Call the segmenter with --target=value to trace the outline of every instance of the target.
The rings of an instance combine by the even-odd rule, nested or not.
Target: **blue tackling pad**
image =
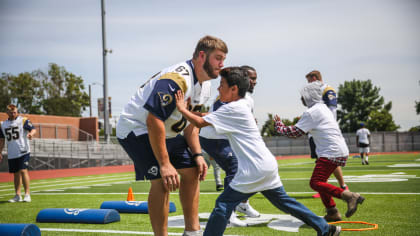
[[[100,208],[103,209],[114,209],[121,213],[148,213],[148,205],[147,201],[106,201],[101,204]],[[169,213],[176,212],[176,207],[174,203],[170,201],[169,208]]]
[[[111,209],[89,209],[67,208],[48,208],[40,211],[37,216],[36,221],[39,222],[62,223],[82,223],[101,224],[105,224],[120,221],[120,217],[119,213],[115,210]]]
[[[0,235],[5,236],[40,236],[41,232],[39,228],[34,224],[0,224]]]

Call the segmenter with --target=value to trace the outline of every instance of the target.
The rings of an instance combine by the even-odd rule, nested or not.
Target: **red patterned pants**
[[[341,200],[341,195],[344,190],[341,188],[334,185],[327,183],[328,179],[337,167],[337,164],[325,158],[320,157],[316,162],[316,165],[312,174],[311,180],[310,181],[310,185],[312,189],[320,193],[321,199],[323,203],[326,208],[331,208],[336,206],[336,205],[332,197],[340,198]]]

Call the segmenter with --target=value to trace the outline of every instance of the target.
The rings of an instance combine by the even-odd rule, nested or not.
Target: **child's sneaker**
[[[249,203],[249,201],[248,201],[245,203],[241,202],[236,208],[236,211],[240,212],[247,215],[247,216],[252,218],[256,218],[260,216],[260,213],[252,207]]]
[[[29,194],[26,194],[24,197],[23,201],[26,202],[31,202],[31,198]]]
[[[232,226],[237,227],[247,227],[248,225],[247,223],[237,218],[237,216],[235,212],[233,211],[229,220],[229,224]]]
[[[7,201],[9,202],[12,203],[18,202],[22,202],[22,197],[19,195],[14,195],[16,196],[11,199]]]
[[[320,198],[320,193],[315,193],[317,194],[312,195],[313,198]]]
[[[329,226],[329,232],[325,235],[328,236],[339,236],[341,231],[341,227],[340,226],[330,225]]]

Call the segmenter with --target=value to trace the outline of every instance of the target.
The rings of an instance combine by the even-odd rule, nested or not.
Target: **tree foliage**
[[[279,136],[279,135],[275,130],[275,125],[274,118],[273,114],[268,113],[268,119],[264,124],[261,131],[261,135],[267,137],[275,136]],[[286,118],[285,119],[281,119],[284,125],[288,126],[296,124],[300,118],[301,117],[295,117],[292,121]]]
[[[81,116],[82,111],[89,105],[89,96],[84,90],[83,79],[65,70],[65,68],[53,63],[50,63],[47,74],[41,70],[36,70],[31,73],[27,72],[21,73],[17,76],[9,74],[3,73],[0,82],[1,89],[0,90],[1,94],[0,104],[3,108],[8,104],[13,103],[17,105],[20,112],[34,114],[41,114],[65,116]]]
[[[337,111],[340,127],[344,132],[355,132],[359,127],[360,122],[367,122],[367,128],[374,131],[394,131],[399,128],[394,122],[390,111],[392,107],[392,101],[384,105],[384,98],[379,94],[380,88],[373,85],[371,80],[362,81],[353,79],[352,81],[345,81],[343,85],[339,84],[338,99],[338,103],[342,107]]]

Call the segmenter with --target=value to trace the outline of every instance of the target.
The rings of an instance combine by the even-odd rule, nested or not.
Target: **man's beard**
[[[209,60],[209,56],[207,56],[206,59],[205,64],[204,62],[203,68],[207,74],[210,78],[214,79],[218,77],[218,73],[214,72],[214,68],[210,65]]]

